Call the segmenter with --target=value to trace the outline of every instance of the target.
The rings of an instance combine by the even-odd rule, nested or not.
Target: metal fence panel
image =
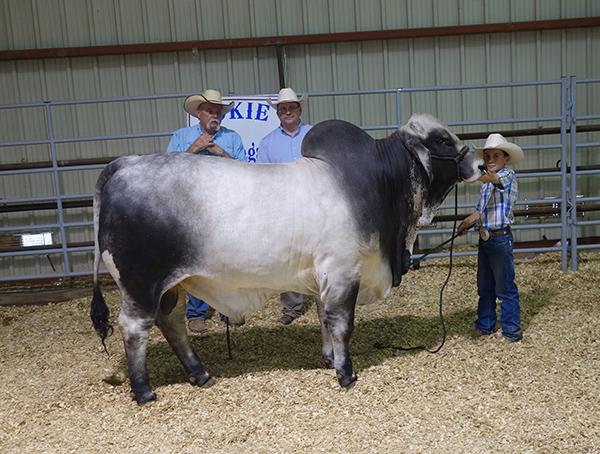
[[[578,200],[587,203],[599,202],[597,170],[580,170],[568,189],[567,164],[574,171],[573,162],[580,162],[580,155],[588,156],[588,149],[600,146],[600,142],[582,142],[573,135],[567,140],[567,129],[574,128],[577,121],[594,121],[600,118],[594,106],[582,102],[584,110],[578,117],[577,110],[576,78],[548,81],[392,89],[353,90],[312,93],[310,100],[313,109],[321,101],[324,109],[339,109],[333,114],[343,114],[346,108],[354,112],[371,112],[386,104],[382,100],[392,97],[397,101],[396,112],[402,113],[402,103],[428,107],[437,114],[438,104],[445,104],[465,97],[469,91],[479,91],[486,103],[485,115],[481,118],[460,115],[449,124],[455,129],[474,125],[481,130],[495,130],[527,126],[561,125],[562,134],[541,145],[537,139],[516,140],[525,148],[528,161],[516,168],[526,168],[533,163],[547,163],[539,158],[542,154],[551,152],[560,157],[559,170],[553,173],[536,172],[520,175],[520,206],[546,204],[561,207],[560,216],[546,217],[541,223],[538,215],[532,220],[526,219],[515,226],[515,235],[521,239],[539,239],[541,229],[549,229],[554,237],[560,231],[561,242],[549,248],[538,248],[537,251],[560,250],[563,257],[563,269],[566,269],[568,244],[566,236],[598,231],[597,211],[589,212],[584,220],[585,205],[579,212],[573,207],[574,194],[584,198]],[[72,200],[89,199],[101,165],[85,165],[63,168],[57,167],[58,160],[82,156],[69,148],[83,145],[91,138],[78,136],[79,128],[60,124],[74,121],[76,109],[89,109],[96,113],[118,105],[123,112],[137,112],[140,107],[152,113],[140,123],[129,123],[127,128],[146,130],[138,139],[124,139],[130,142],[137,140],[163,142],[160,149],[164,148],[167,133],[156,131],[157,106],[164,102],[180,101],[184,95],[113,98],[78,101],[47,102],[34,106],[0,106],[0,112],[14,115],[17,110],[41,109],[46,116],[43,120],[46,130],[45,144],[28,145],[27,138],[21,143],[1,142],[2,150],[16,147],[46,147],[54,167],[42,173],[41,169],[2,171],[6,202],[37,202],[56,201],[58,208],[2,215],[2,232],[34,231],[51,233],[56,242],[63,243],[62,249],[26,250],[13,253],[0,253],[3,274],[0,280],[9,280],[15,277],[57,275],[79,275],[91,271],[92,214],[88,205],[66,209],[60,208]],[[522,100],[527,104],[531,92],[536,93],[543,87],[553,87],[552,101],[541,113],[537,102],[525,108],[514,107]],[[439,222],[436,229],[425,229],[420,232],[423,247],[431,246],[449,232],[450,222]],[[460,205],[462,209],[471,209],[478,196],[478,185],[464,186],[461,190]],[[364,125],[375,135],[389,132],[398,119],[388,123],[389,118],[382,113],[383,124]],[[116,137],[102,132],[108,129],[104,126],[88,131],[99,135],[90,139],[104,144],[113,142]],[[600,78],[581,81],[587,94],[600,86]],[[572,268],[576,269],[576,251],[572,240]],[[536,181],[544,181],[544,192],[540,193],[540,183],[528,184],[532,177]],[[348,84],[361,82],[358,72]],[[571,161],[567,157],[567,146],[571,147]],[[589,249],[591,245],[581,245],[581,249]],[[543,198],[548,195],[553,198],[548,202]],[[357,124],[366,119],[359,116]],[[91,151],[89,157],[99,157]],[[23,193],[23,188],[29,188],[29,193]],[[34,143],[40,142],[36,133]],[[153,146],[145,152],[156,151]],[[503,106],[494,110],[493,105]],[[572,226],[569,232],[567,220]]]
[[[596,58],[600,37],[599,29],[510,33],[471,36],[295,46],[284,49],[286,81],[299,92],[352,91],[378,88],[391,89],[390,93],[310,98],[305,117],[311,124],[332,117],[343,118],[363,126],[385,126],[406,120],[413,111],[428,111],[447,121],[556,115],[556,86],[540,85],[533,89],[489,89],[425,92],[394,92],[395,88],[538,80],[576,74],[581,80],[600,74],[600,59]],[[600,15],[600,2],[585,0],[485,0],[324,0],[227,0],[220,2],[205,0],[93,0],[7,0],[0,3],[0,48],[13,49],[112,44],[372,30],[565,18]],[[181,97],[149,100],[148,93],[192,93],[211,86],[227,93],[268,93],[278,91],[277,63],[274,48],[265,48],[7,62],[0,62],[0,105],[62,99],[77,100],[124,97],[129,101],[53,106],[54,133],[58,139],[73,137],[86,140],[55,144],[57,159],[75,159],[149,152],[165,149],[168,133],[182,125]],[[0,110],[0,141],[46,140],[47,121],[42,107]],[[53,193],[52,174],[26,174],[0,178],[0,189],[2,198],[32,197]],[[553,167],[561,157],[555,136],[517,139],[527,148],[524,168]],[[50,146],[43,143],[0,148],[0,163],[50,161]],[[59,173],[60,191],[66,194],[88,193],[99,170]],[[0,226],[56,223],[54,209],[0,216]],[[558,177],[522,180],[522,192],[537,197],[561,197]],[[576,101],[578,112],[593,113],[600,102],[600,91],[593,85],[580,85]],[[596,174],[578,176],[579,195],[590,196],[598,194],[600,182]],[[51,268],[47,258],[23,257],[24,267],[10,265],[16,273],[34,266],[47,273]],[[577,158],[581,164],[597,163],[595,145],[578,147]],[[66,220],[91,219],[88,208],[67,209]],[[461,188],[461,202],[474,203],[478,194],[470,188]],[[72,241],[86,241],[89,236],[84,230],[67,229]],[[577,135],[584,144],[599,142],[598,132]],[[482,131],[480,124],[454,126],[458,132]],[[541,121],[528,124],[502,123],[503,128],[544,126]],[[578,231],[590,235],[598,231],[594,224],[582,224]],[[535,239],[535,231],[520,232],[522,239]],[[541,230],[549,236],[557,234],[555,228]],[[108,136],[126,136],[119,139],[91,140]],[[369,131],[377,138],[389,130]],[[578,120],[579,124],[590,124],[596,120]],[[141,137],[159,132],[165,136]],[[144,99],[130,100],[135,94]]]

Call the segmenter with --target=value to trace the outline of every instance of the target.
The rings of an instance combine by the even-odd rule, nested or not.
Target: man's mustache
[[[206,126],[207,132],[211,132],[209,133],[214,134],[220,129],[220,120],[216,119],[213,119],[209,120]]]

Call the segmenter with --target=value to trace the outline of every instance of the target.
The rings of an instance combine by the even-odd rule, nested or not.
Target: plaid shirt
[[[515,172],[511,168],[504,167],[496,173],[504,189],[500,189],[491,183],[486,183],[482,185],[480,199],[475,209],[481,214],[479,223],[487,230],[501,229],[513,223],[513,206],[518,196],[518,185]]]

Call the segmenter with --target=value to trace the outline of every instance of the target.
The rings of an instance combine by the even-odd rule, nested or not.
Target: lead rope
[[[454,219],[452,235],[450,241],[449,268],[446,278],[440,290],[439,297],[439,315],[442,328],[442,340],[439,346],[433,350],[428,349],[425,345],[421,345],[412,347],[394,346],[389,346],[379,342],[375,342],[374,347],[378,349],[389,349],[403,351],[426,351],[430,353],[436,353],[440,351],[444,344],[446,339],[446,327],[443,315],[443,294],[452,274],[453,262],[453,244],[457,234],[455,234],[457,221],[458,199],[458,190],[456,185],[455,187],[455,202]],[[420,261],[424,256],[418,259]],[[447,243],[447,241],[441,244]]]
[[[231,340],[230,331],[229,317],[225,316],[226,326],[226,339],[228,356],[229,360],[233,359],[232,354]]]

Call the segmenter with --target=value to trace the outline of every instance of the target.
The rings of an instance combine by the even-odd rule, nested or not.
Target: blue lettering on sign
[[[261,104],[259,103],[256,111],[256,115],[255,119],[259,121],[267,121],[268,119],[268,111],[270,110],[270,106],[267,104]]]
[[[229,114],[230,114],[229,118],[232,120],[237,119],[243,119],[243,117],[241,113],[239,112],[238,108],[241,106],[242,102],[238,102],[230,111]]]
[[[255,113],[254,111],[254,102],[248,102],[245,114],[245,116],[241,113],[240,109],[242,106],[243,102],[237,102],[234,106],[229,113],[229,119],[232,120],[242,119],[262,121],[265,122],[268,120],[268,113],[271,107],[267,104],[261,103],[257,103]]]
[[[248,149],[246,153],[248,162],[256,162],[256,159],[257,149],[254,142],[251,142],[251,146]]]

